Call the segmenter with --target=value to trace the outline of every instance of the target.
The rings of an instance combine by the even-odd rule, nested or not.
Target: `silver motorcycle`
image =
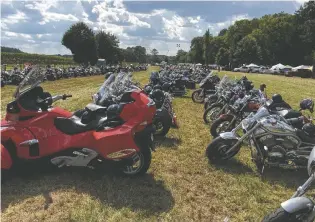
[[[311,135],[303,129],[297,129],[293,126],[304,122],[300,118],[286,119],[280,115],[271,114],[266,106],[261,106],[256,114],[250,114],[246,119],[242,120],[240,124],[230,132],[226,132],[222,133],[208,145],[206,152],[208,159],[213,162],[224,161],[229,159],[238,153],[243,143],[245,143],[249,145],[251,152],[252,159],[255,163],[260,173],[263,173],[264,167],[267,166],[273,166],[289,168],[305,168],[310,153],[315,145],[315,135]],[[241,131],[243,131],[243,135],[241,137]]]
[[[284,202],[281,203],[281,207],[265,217],[262,222],[311,222],[315,221],[315,206],[314,202],[310,199],[304,196],[304,195],[315,179],[315,147],[314,147],[308,159],[307,170],[308,170],[309,178],[303,185],[299,187],[292,197]]]

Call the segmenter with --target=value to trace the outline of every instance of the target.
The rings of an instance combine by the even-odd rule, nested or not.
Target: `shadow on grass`
[[[245,165],[236,159],[233,158],[227,161],[222,163],[218,163],[214,165],[213,166],[217,169],[223,170],[224,171],[228,173],[235,174],[253,173],[253,170],[249,167],[246,165]]]
[[[157,137],[155,143],[156,148],[167,147],[165,148],[177,149],[178,147],[181,143],[182,142],[180,138],[175,138],[161,137]]]
[[[296,188],[305,182],[308,178],[306,169],[300,169],[296,170],[273,167],[270,168],[266,167],[262,175],[259,174],[256,168],[257,167],[251,168],[236,159],[232,158],[224,163],[212,165],[217,169],[219,169],[229,173],[238,175],[239,174],[251,173],[255,175],[261,177],[262,181],[267,182],[273,184],[280,184],[289,188]]]
[[[2,186],[1,210],[5,210],[10,205],[16,204],[30,197],[41,195],[45,198],[45,203],[42,209],[47,209],[54,200],[50,195],[51,192],[57,192],[63,190],[74,190],[80,194],[84,193],[89,195],[94,199],[98,200],[102,203],[117,209],[129,208],[135,211],[143,211],[143,213],[151,215],[158,215],[164,212],[167,212],[173,208],[174,204],[174,200],[170,191],[165,188],[163,181],[155,180],[153,176],[149,174],[139,177],[134,178],[119,176],[115,176],[111,174],[104,175],[92,170],[85,168],[69,168],[61,170],[41,170],[41,172],[33,172],[7,180]]]
[[[305,169],[300,169],[296,170],[286,169],[273,167],[271,168],[266,168],[261,178],[264,181],[266,181],[270,183],[281,184],[289,188],[298,188],[298,186],[302,185],[308,178],[307,170]]]

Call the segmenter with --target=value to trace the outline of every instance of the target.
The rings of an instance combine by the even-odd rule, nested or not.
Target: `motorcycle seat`
[[[297,129],[297,134],[302,141],[306,143],[315,144],[315,138],[313,137],[308,136],[303,130]]]
[[[290,109],[289,110],[287,109],[283,109],[285,110],[277,111],[276,112],[277,114],[285,118],[286,119],[293,118],[297,118],[303,115],[302,114],[301,112]]]
[[[85,124],[81,122],[81,118],[77,116],[74,115],[69,118],[59,117],[55,118],[54,123],[55,127],[62,132],[69,135],[72,135],[81,133],[96,129],[99,124],[100,123],[106,120],[108,118],[105,116],[98,116],[87,123]]]

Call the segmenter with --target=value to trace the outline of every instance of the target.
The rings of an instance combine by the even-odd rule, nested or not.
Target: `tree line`
[[[160,62],[165,59],[166,56],[160,57],[156,49],[151,50],[151,52],[147,52],[146,48],[142,46],[127,47],[126,49],[119,48],[119,41],[118,37],[109,32],[101,31],[95,33],[88,25],[83,22],[79,22],[72,25],[64,34],[62,40],[62,44],[66,47],[72,52],[74,61],[81,64],[88,64],[95,65],[98,59],[105,59],[107,64],[117,64],[123,62],[134,62],[141,63]]]
[[[234,67],[243,64],[255,63],[267,65],[273,65],[279,63],[294,65],[309,64],[315,64],[315,1],[308,1],[293,14],[288,14],[283,12],[270,15],[266,15],[260,18],[239,20],[229,27],[220,31],[218,36],[212,36],[208,29],[203,36],[198,36],[192,39],[189,52],[182,50],[177,51],[176,62],[187,62],[207,64],[218,64],[222,66],[229,66]]]

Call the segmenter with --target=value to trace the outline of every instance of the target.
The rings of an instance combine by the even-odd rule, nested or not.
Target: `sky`
[[[121,48],[130,47],[140,45],[151,51],[154,47],[163,55],[175,55],[178,49],[189,50],[190,42],[193,37],[200,36],[209,28],[212,35],[217,35],[221,29],[230,27],[236,20],[258,18],[266,14],[283,12],[292,13],[302,5],[305,0],[287,1],[218,1],[135,1],[109,0],[98,1],[94,0],[84,1],[61,1],[53,0],[37,1],[1,0],[1,46],[13,47],[29,53],[50,54],[72,54],[69,50],[61,44],[63,33],[73,24],[80,21],[84,22],[96,32],[102,30],[115,34],[119,39]],[[176,45],[180,44],[180,48]]]

